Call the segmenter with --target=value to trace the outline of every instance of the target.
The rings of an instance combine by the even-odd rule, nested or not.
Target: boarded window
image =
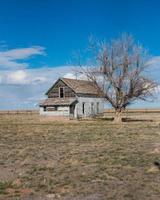
[[[82,106],[82,112],[84,115],[85,111],[85,103],[83,101]]]
[[[59,90],[59,96],[60,98],[64,98],[64,87],[60,87]]]
[[[47,109],[46,109],[48,112],[52,111],[56,111],[57,109],[57,107],[47,107]]]
[[[91,106],[91,114],[94,114],[94,103],[92,101]]]

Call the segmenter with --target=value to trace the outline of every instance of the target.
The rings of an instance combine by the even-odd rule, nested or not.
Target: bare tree
[[[94,82],[96,87],[99,92],[111,105],[115,109],[115,113],[114,122],[118,123],[122,121],[122,111],[129,105],[136,100],[143,100],[145,101],[151,99],[154,90],[157,85],[154,80],[147,76],[147,71],[150,66],[148,61],[150,57],[147,54],[146,50],[139,45],[140,44],[135,44],[132,36],[124,34],[118,39],[114,40],[109,44],[102,42],[90,42],[90,49],[94,54],[93,60],[95,59],[97,65],[92,65],[95,67],[81,67],[80,73],[86,76],[90,81]]]

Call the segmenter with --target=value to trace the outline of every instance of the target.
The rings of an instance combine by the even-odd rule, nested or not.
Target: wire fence
[[[37,110],[0,110],[0,115],[3,114],[37,114],[40,112]],[[160,109],[125,109],[127,110],[123,111],[125,113],[160,113]],[[105,109],[104,111],[104,115],[106,113],[113,113],[116,111],[113,109]]]
[[[0,115],[5,114],[38,114],[38,110],[4,110],[2,111],[1,109],[0,114]]]

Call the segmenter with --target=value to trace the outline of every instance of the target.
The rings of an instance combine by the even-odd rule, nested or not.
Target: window
[[[47,107],[47,111],[50,112],[58,110],[57,109],[56,105],[55,107]]]
[[[99,113],[99,102],[97,102],[97,113]]]
[[[46,110],[46,106],[43,107],[44,113]]]
[[[84,115],[85,111],[85,103],[83,101],[82,106],[82,112]]]
[[[93,116],[94,112],[94,103],[92,101],[91,106],[91,113]]]
[[[64,98],[64,89],[65,88],[61,87],[59,89],[59,96],[60,98]]]

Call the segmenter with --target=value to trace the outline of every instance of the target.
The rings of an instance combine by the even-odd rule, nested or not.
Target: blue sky
[[[123,32],[127,32],[132,34],[136,40],[143,44],[155,58],[154,62],[153,75],[159,82],[160,68],[160,39],[160,2],[157,0],[133,0],[135,1],[127,0],[2,0],[0,3],[0,28],[1,26],[0,36],[0,109],[10,109],[33,108],[40,99],[44,98],[43,94],[58,77],[71,73],[74,52],[83,50],[87,47],[89,35],[92,35],[99,39],[105,39],[109,41],[113,38],[117,37]],[[159,107],[159,99],[152,103],[139,103],[133,105],[139,107]]]

